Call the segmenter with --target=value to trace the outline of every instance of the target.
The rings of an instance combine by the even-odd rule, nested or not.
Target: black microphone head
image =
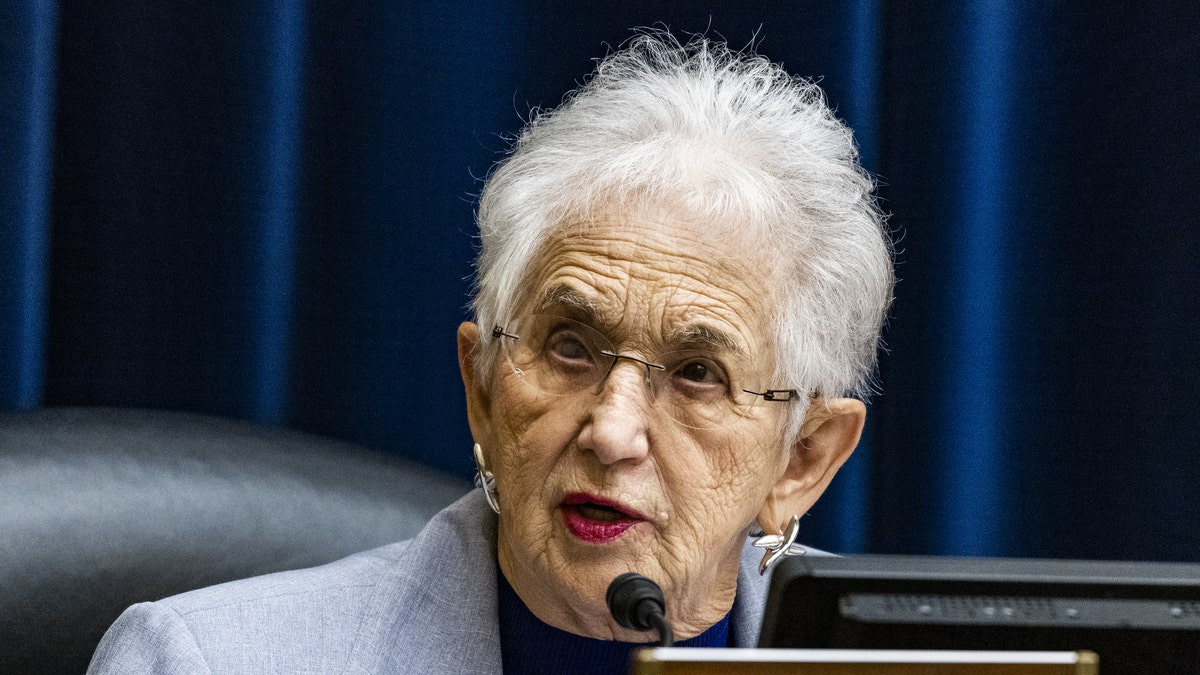
[[[661,588],[653,581],[641,575],[630,572],[616,577],[607,589],[606,602],[613,617],[621,627],[639,631],[647,631],[656,627],[649,620],[650,613],[656,611],[659,616],[665,616],[665,601]]]

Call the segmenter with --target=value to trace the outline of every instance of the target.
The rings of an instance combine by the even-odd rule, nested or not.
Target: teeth
[[[624,518],[624,514],[607,507],[603,507],[592,504],[581,504],[576,506],[579,514],[588,519],[604,522],[615,522]]]

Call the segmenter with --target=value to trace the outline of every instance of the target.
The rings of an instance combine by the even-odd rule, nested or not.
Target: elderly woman
[[[619,672],[627,669],[630,649],[654,637],[621,626],[606,607],[606,590],[617,575],[636,571],[662,586],[668,622],[683,645],[753,646],[759,629],[769,563],[804,550],[794,543],[799,517],[813,505],[856,445],[865,419],[864,404],[847,396],[866,391],[893,282],[888,242],[849,131],[835,119],[817,87],[760,58],[698,38],[684,47],[663,35],[644,35],[602,61],[593,77],[560,107],[535,118],[484,187],[478,217],[482,243],[474,304],[477,320],[458,328],[458,350],[481,487],[435,517],[417,538],[318,568],[267,576],[131,607],[115,624],[94,656],[92,672],[284,672]]]

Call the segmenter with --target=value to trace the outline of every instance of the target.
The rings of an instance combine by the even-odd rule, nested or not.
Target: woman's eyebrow
[[[571,287],[564,285],[557,285],[546,290],[534,305],[534,313],[542,313],[552,310],[568,310],[577,318],[593,325],[602,325],[606,314],[592,299],[586,297]]]
[[[557,312],[566,311],[575,319],[597,328],[611,325],[609,313],[592,300],[567,285],[557,285],[546,290],[534,305],[534,313]],[[727,331],[702,323],[683,325],[671,331],[667,336],[666,344],[670,350],[690,350],[731,353],[741,356],[747,355],[748,351],[742,343]]]
[[[730,352],[740,355],[747,355],[747,350],[739,341],[726,331],[704,324],[691,324],[676,329],[668,337],[668,343],[672,349],[691,349],[714,352]]]

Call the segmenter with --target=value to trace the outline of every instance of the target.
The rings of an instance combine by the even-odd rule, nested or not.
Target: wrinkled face
[[[733,600],[740,555],[748,530],[787,463],[788,452],[780,439],[786,404],[764,403],[748,413],[722,418],[722,425],[686,426],[669,414],[647,383],[647,366],[630,359],[619,359],[599,385],[565,395],[535,388],[501,356],[484,405],[485,430],[474,430],[496,479],[501,507],[498,552],[502,570],[529,607],[545,622],[573,632],[608,639],[646,640],[615,627],[603,605],[607,586],[616,575],[635,570],[662,585],[677,638],[700,632],[726,614]],[[769,299],[760,274],[763,259],[739,246],[709,244],[688,223],[655,211],[641,211],[635,217],[601,220],[557,238],[535,263],[527,311],[572,317],[606,335],[618,352],[648,361],[702,335],[709,349],[745,367],[769,374],[772,357],[766,337]],[[657,376],[667,387],[674,376],[683,392],[705,393],[704,387],[721,387],[718,372],[686,365]],[[576,346],[570,342],[555,343],[556,358],[574,359]],[[498,349],[497,340],[487,339],[483,348]]]

